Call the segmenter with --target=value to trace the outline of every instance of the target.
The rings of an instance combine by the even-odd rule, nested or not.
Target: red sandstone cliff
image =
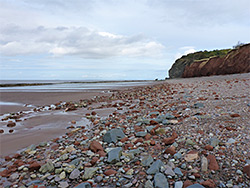
[[[190,77],[208,76],[213,75],[221,75],[239,73],[245,73],[250,72],[250,44],[246,44],[242,46],[241,45],[238,49],[234,49],[228,52],[228,54],[224,57],[212,57],[208,59],[203,60],[195,61],[191,64],[186,66],[182,75],[183,78]]]

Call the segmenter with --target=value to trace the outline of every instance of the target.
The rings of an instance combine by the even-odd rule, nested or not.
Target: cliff
[[[219,50],[209,51],[197,52],[183,56],[175,61],[172,67],[169,71],[170,78],[191,77],[207,76],[214,75],[219,75],[239,73],[243,73],[250,72],[250,44],[246,44],[234,49]]]

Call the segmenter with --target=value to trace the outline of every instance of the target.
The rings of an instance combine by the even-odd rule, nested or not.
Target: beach
[[[26,186],[33,185],[48,186],[71,187],[78,185],[91,185],[97,187],[143,187],[163,181],[168,181],[169,187],[174,187],[176,183],[185,186],[198,183],[205,187],[234,187],[249,187],[250,149],[250,114],[250,73],[219,76],[182,79],[173,79],[157,82],[153,84],[118,88],[111,90],[97,90],[89,92],[1,92],[1,101],[15,103],[23,105],[6,105],[1,108],[1,114],[16,112],[0,123],[6,132],[1,134],[1,174],[0,185],[5,186],[9,185]],[[5,128],[9,121],[16,123],[13,127]],[[14,129],[14,133],[7,133],[10,129]],[[161,177],[162,172],[167,177]],[[28,112],[23,114],[19,111]]]

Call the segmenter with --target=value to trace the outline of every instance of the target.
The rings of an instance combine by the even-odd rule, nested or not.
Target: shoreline
[[[0,88],[3,87],[11,87],[28,86],[43,86],[50,85],[67,84],[76,84],[80,83],[84,84],[107,83],[121,83],[125,82],[126,83],[143,82],[153,82],[153,80],[120,80],[100,81],[64,81],[60,82],[60,80],[57,80],[53,82],[41,83],[30,83],[29,84],[27,80],[26,82],[28,83],[21,83],[5,84],[0,84]],[[8,81],[10,80],[5,80]],[[39,81],[41,80],[36,80]],[[43,81],[42,79],[41,81]]]

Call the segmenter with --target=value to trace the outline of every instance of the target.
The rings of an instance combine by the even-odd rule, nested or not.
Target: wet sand
[[[81,99],[89,99],[95,96],[100,95],[105,95],[105,93],[100,90],[94,90],[96,91],[84,92],[1,92],[0,95],[0,101],[20,103],[20,105],[2,105],[0,108],[0,114],[10,113],[17,112],[22,110],[26,110],[31,109],[26,107],[23,105],[31,104],[35,106],[40,106],[54,104],[61,101],[69,101],[67,102],[74,101],[78,101]]]
[[[16,126],[12,128],[15,131],[12,133],[8,133],[9,129],[6,126],[9,120],[0,122],[0,129],[4,129],[5,133],[0,135],[0,157],[7,155],[12,154],[32,144],[37,144],[43,141],[48,141],[53,138],[59,137],[68,131],[67,127],[72,125],[71,121],[76,121],[76,126],[86,126],[89,121],[83,118],[85,114],[91,112],[85,108],[71,112],[65,112],[64,110],[54,111],[37,112],[33,112],[26,114],[23,118],[24,120],[20,122],[16,122]],[[21,111],[32,111],[32,109],[61,102],[78,102],[82,100],[90,99],[97,96],[106,96],[111,94],[102,90],[97,90],[89,92],[21,92],[1,92],[0,100],[6,102],[17,103],[21,105],[1,105],[0,112],[1,115],[11,113],[17,113]],[[110,109],[104,109],[98,113],[103,116],[106,116],[114,110]],[[26,107],[27,105],[31,105],[31,107]]]

